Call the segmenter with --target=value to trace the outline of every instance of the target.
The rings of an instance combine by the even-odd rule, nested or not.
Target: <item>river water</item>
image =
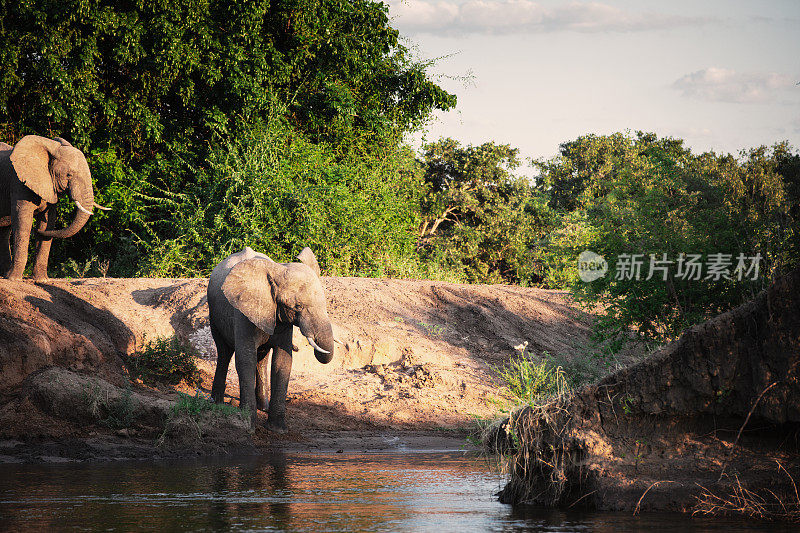
[[[274,453],[264,457],[197,461],[27,465],[0,465],[0,530],[50,530],[57,529],[123,531],[153,530],[166,531],[310,531],[511,532],[534,531],[570,532],[597,531],[745,531],[793,529],[729,520],[688,518],[680,515],[650,514],[634,517],[629,513],[562,512],[530,507],[516,508],[499,503],[495,495],[504,481],[483,459],[461,453],[323,454],[292,454]]]

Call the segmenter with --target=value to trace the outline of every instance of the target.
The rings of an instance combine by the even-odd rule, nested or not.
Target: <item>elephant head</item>
[[[77,233],[87,222],[95,206],[102,209],[107,209],[95,203],[90,170],[82,152],[61,138],[51,139],[33,135],[29,135],[22,138],[14,147],[10,157],[11,163],[20,181],[28,188],[49,204],[56,204],[59,193],[69,190],[70,197],[76,203],[78,210],[72,222],[65,228],[58,230],[40,230],[40,234],[45,237],[67,238]]]
[[[298,257],[299,263],[279,264],[264,256],[245,260],[235,265],[230,271],[221,287],[226,299],[260,329],[271,336],[278,323],[290,323],[298,327],[314,349],[316,359],[322,363],[328,363],[333,359],[334,342],[332,326],[327,313],[325,296],[320,277],[320,270],[315,256],[309,248],[305,248]]]

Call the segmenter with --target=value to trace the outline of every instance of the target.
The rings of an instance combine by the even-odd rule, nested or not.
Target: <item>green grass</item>
[[[160,337],[152,341],[148,341],[141,350],[129,357],[127,361],[128,367],[132,376],[141,378],[145,382],[156,384],[163,384],[176,385],[182,381],[186,381],[189,385],[194,386],[200,385],[201,381],[200,373],[195,363],[196,351],[190,346],[181,342],[177,337],[167,338]]]
[[[218,414],[224,416],[239,416],[246,420],[245,413],[240,409],[228,404],[221,403],[219,404],[211,401],[210,397],[199,390],[197,390],[194,396],[179,392],[179,400],[173,405],[172,410],[174,415],[184,414],[194,418],[206,413]]]
[[[550,398],[567,393],[570,389],[569,381],[566,373],[562,367],[553,363],[551,359],[547,358],[537,361],[532,358],[522,350],[518,355],[511,358],[508,362],[497,369],[501,379],[506,383],[505,388],[509,395],[515,399],[518,403],[532,406],[537,405]]]

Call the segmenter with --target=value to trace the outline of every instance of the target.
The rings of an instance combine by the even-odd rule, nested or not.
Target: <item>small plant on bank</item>
[[[128,367],[132,376],[139,377],[145,382],[175,385],[185,380],[189,385],[196,386],[201,383],[201,376],[195,362],[196,351],[190,346],[181,342],[177,337],[167,338],[160,337],[152,341],[147,342],[141,350],[128,358]]]
[[[562,367],[555,365],[548,357],[539,361],[534,360],[522,349],[517,356],[512,357],[509,362],[497,369],[501,379],[505,381],[507,391],[518,403],[532,406],[540,403],[546,399],[567,393],[570,389],[566,374]]]
[[[219,404],[212,401],[210,397],[198,389],[194,396],[178,392],[179,400],[173,405],[172,410],[173,415],[177,415],[184,414],[195,418],[205,413],[212,413],[224,416],[238,416],[245,420],[249,420],[249,414],[246,414],[240,409],[231,405],[222,403]]]
[[[137,404],[133,399],[130,387],[126,388],[121,396],[114,398],[109,398],[108,392],[104,393],[103,389],[95,382],[84,387],[81,396],[85,406],[90,415],[102,425],[111,429],[121,429],[131,427],[135,421]]]
[[[121,397],[107,402],[105,406],[106,416],[100,423],[112,429],[121,429],[131,427],[136,417],[135,412],[137,407],[132,398],[132,391],[128,386],[125,390]]]

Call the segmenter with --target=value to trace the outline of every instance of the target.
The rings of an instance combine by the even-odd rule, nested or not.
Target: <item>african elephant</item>
[[[212,398],[218,403],[224,400],[226,377],[231,356],[235,352],[235,366],[239,379],[241,407],[250,411],[251,427],[255,428],[257,407],[268,412],[268,428],[278,432],[286,432],[286,397],[292,362],[292,342],[293,326],[297,326],[312,346],[317,360],[326,365],[333,357],[333,330],[327,313],[325,296],[320,277],[320,270],[315,256],[308,247],[299,254],[297,263],[277,263],[247,247],[222,261],[212,272],[207,291],[211,332],[217,348],[218,358],[212,388]],[[271,350],[271,363],[268,374],[269,354]]]
[[[53,237],[68,238],[78,232],[86,223],[94,208],[107,209],[95,203],[90,171],[83,153],[62,138],[51,139],[28,134],[13,147],[0,142],[0,272],[8,279],[21,279],[27,262],[30,231],[34,217],[38,220],[37,231],[39,235],[32,276],[37,280],[47,279],[47,265]],[[66,228],[55,230],[53,225],[58,194],[68,190],[78,209],[72,222]],[[10,244],[10,236],[13,229],[13,255]]]

